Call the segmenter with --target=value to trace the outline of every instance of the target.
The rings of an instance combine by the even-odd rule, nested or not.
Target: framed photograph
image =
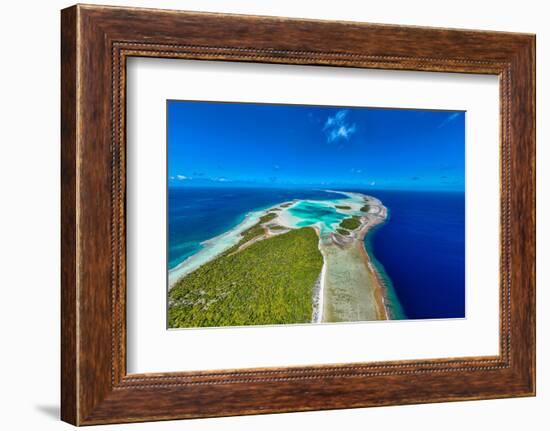
[[[82,425],[528,396],[535,395],[535,35],[81,5],[62,10],[62,156],[62,420]]]
[[[353,322],[387,320],[465,318],[465,112],[459,111],[239,103],[169,100],[167,104],[168,162],[168,328],[183,328]]]

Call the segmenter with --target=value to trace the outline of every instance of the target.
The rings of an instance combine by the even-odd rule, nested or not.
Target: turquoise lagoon
[[[318,201],[309,200],[299,201],[292,206],[283,211],[281,219],[282,224],[292,228],[299,228],[311,226],[317,227],[322,237],[334,232],[337,228],[341,221],[354,215],[358,216],[362,214],[360,209],[365,203],[361,195],[349,194],[345,199],[339,198],[330,200]],[[346,206],[351,208],[347,209],[336,208],[339,206]]]

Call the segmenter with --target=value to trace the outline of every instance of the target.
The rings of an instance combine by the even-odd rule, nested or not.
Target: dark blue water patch
[[[249,212],[268,208],[279,203],[296,199],[330,200],[347,197],[342,195],[319,190],[313,190],[262,188],[213,188],[180,187],[168,189],[168,239],[169,269],[173,268],[202,248],[201,243],[219,235],[233,228],[243,221]]]
[[[380,264],[384,267],[406,316],[411,319],[465,318],[465,204],[464,193],[375,191],[364,191],[364,193],[377,197],[389,210],[390,215],[388,221],[373,231],[368,240],[371,250]]]

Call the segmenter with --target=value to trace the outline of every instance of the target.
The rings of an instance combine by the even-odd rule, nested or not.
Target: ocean
[[[465,318],[465,204],[464,193],[452,192],[364,191],[380,200],[389,210],[389,220],[375,229],[367,236],[366,241],[371,253],[382,266],[392,283],[407,318],[412,319],[451,318]]]
[[[349,189],[376,197],[389,209],[389,220],[375,229],[365,238],[366,246],[387,282],[391,282],[406,317],[412,319],[449,318],[465,317],[465,248],[464,193],[381,191]],[[241,223],[249,212],[268,208],[278,203],[295,199],[330,200],[341,198],[345,196],[320,190],[304,190],[265,188],[182,188],[168,189],[168,239],[169,269],[173,268],[203,248],[203,242],[226,232]]]

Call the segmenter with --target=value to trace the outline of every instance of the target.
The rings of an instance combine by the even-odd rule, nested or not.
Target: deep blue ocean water
[[[374,230],[366,239],[367,247],[391,283],[407,318],[414,319],[439,318],[456,318],[465,316],[465,209],[463,193],[380,191],[350,189],[377,197],[389,210],[389,220]],[[201,243],[231,229],[243,221],[248,212],[263,209],[288,200],[299,199],[331,200],[342,196],[318,190],[269,189],[247,188],[169,188],[168,193],[168,213],[169,269],[173,268],[185,259],[201,249]]]
[[[412,319],[443,318],[465,318],[465,204],[464,193],[453,192],[365,191],[365,193],[379,198],[389,210],[389,220],[369,234],[366,241],[377,261],[381,264],[392,283],[407,318]]]

